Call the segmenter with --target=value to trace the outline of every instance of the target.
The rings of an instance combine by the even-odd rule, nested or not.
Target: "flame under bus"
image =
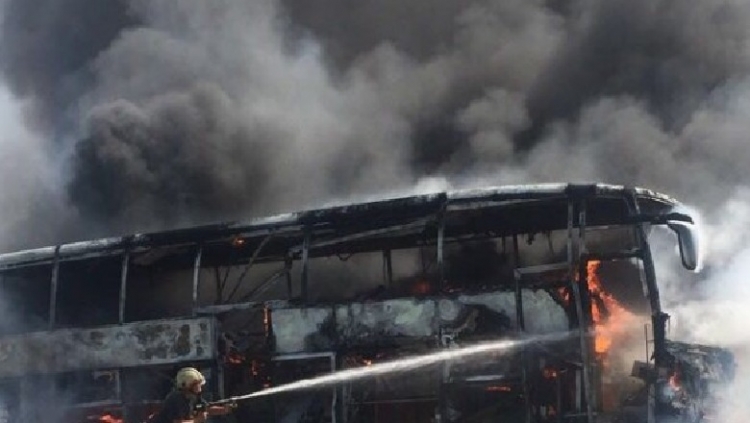
[[[0,255],[1,288],[9,318],[0,328],[0,409],[17,421],[34,421],[34,414],[53,405],[64,410],[70,422],[111,421],[139,422],[150,413],[168,391],[174,370],[187,364],[200,367],[208,376],[207,395],[215,398],[247,393],[318,374],[486,340],[575,329],[580,336],[551,345],[536,345],[508,355],[496,355],[315,391],[247,401],[236,413],[237,421],[379,422],[397,419],[401,422],[455,421],[588,422],[627,417],[637,421],[658,421],[665,416],[689,417],[705,411],[711,392],[693,390],[685,380],[697,353],[718,381],[730,376],[732,358],[722,350],[678,344],[665,340],[666,314],[661,310],[648,237],[653,225],[667,226],[678,235],[682,264],[691,271],[699,264],[691,217],[677,212],[679,205],[674,199],[648,190],[606,185],[548,184],[438,193],[292,213],[270,218],[84,242]]]

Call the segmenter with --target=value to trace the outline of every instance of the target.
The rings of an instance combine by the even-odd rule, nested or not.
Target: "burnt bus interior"
[[[188,365],[199,367],[208,379],[204,396],[208,400],[246,394],[327,373],[490,340],[520,338],[536,334],[574,331],[576,335],[553,343],[532,343],[510,352],[494,353],[326,387],[244,401],[227,422],[393,422],[536,422],[657,421],[662,415],[686,418],[704,412],[714,385],[732,376],[732,356],[721,350],[666,341],[666,315],[660,308],[648,236],[654,225],[689,226],[690,217],[674,212],[676,201],[655,192],[614,186],[550,184],[443,193],[326,208],[250,221],[78,243],[1,255],[0,386],[0,421],[49,421],[51,408],[67,422],[143,422],[170,390],[176,369]],[[677,231],[684,265],[691,269],[691,239]]]

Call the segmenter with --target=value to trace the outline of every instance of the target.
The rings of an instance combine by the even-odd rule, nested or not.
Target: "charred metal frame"
[[[198,307],[198,294],[200,282],[200,273],[203,248],[200,244],[199,246],[198,244],[195,256],[193,268],[192,291],[192,311],[193,316],[196,316],[196,311]]]
[[[128,272],[130,257],[130,252],[126,251],[123,256],[121,271],[120,297],[119,300],[119,315],[118,322],[123,325],[125,318],[125,306],[127,298],[127,284]]]
[[[0,341],[4,353],[0,359],[0,377],[17,377],[25,375],[78,371],[90,369],[107,369],[166,364],[174,362],[212,359],[216,354],[213,342],[215,327],[212,317],[194,319],[158,320],[92,328],[64,329],[3,337]]]
[[[59,259],[59,254],[60,248],[58,245],[55,249],[55,257],[54,259],[51,277],[50,301],[49,314],[49,329],[54,328],[56,323],[57,299],[58,284],[59,276],[59,268],[60,264]]]
[[[585,220],[586,212],[584,199],[580,199],[576,205],[576,198],[571,198],[568,202],[568,230],[567,245],[568,277],[575,304],[579,333],[580,344],[583,365],[582,370],[584,405],[588,422],[595,422],[594,408],[595,396],[592,381],[592,362],[590,357],[593,351],[591,339],[589,310],[587,298],[588,292],[586,279],[579,270],[582,265],[581,258],[585,252]],[[579,212],[577,220],[575,214],[577,204]],[[579,230],[577,234],[574,230],[576,222]]]
[[[247,264],[244,267],[243,271],[237,279],[234,288],[231,293],[227,296],[226,301],[228,302],[233,300],[241,285],[244,279],[254,264],[258,256],[261,252],[263,248],[272,238],[274,234],[270,234],[265,237],[255,249]],[[265,285],[272,283],[280,276],[281,272],[278,272],[267,280],[262,286],[257,288],[256,291],[261,291],[265,289]],[[217,290],[217,302],[223,302],[222,292],[225,285],[222,283]],[[287,272],[291,271],[291,264],[286,261],[284,271]],[[240,299],[240,301],[251,299],[253,293],[251,292],[247,298]],[[229,273],[226,272],[223,283],[225,283]]]
[[[301,271],[301,296],[303,303],[307,303],[308,299],[308,284],[309,262],[309,254],[311,238],[311,233],[306,228],[304,236],[304,242],[302,248]]]
[[[521,187],[499,192],[464,192],[423,196],[414,201],[414,206],[427,207],[421,216],[396,221],[392,219],[382,226],[371,229],[338,230],[334,224],[338,213],[345,217],[349,211],[324,210],[278,217],[245,224],[219,225],[169,234],[136,235],[131,237],[65,245],[49,248],[0,256],[0,270],[51,263],[49,328],[54,329],[56,321],[59,268],[61,262],[122,254],[118,320],[119,325],[124,326],[128,270],[132,255],[155,246],[171,244],[186,245],[192,247],[192,318],[212,317],[238,310],[264,309],[268,316],[268,331],[270,338],[271,317],[275,309],[292,307],[288,301],[252,301],[255,295],[280,278],[286,277],[288,300],[292,300],[294,292],[291,275],[293,261],[300,260],[300,296],[303,306],[309,306],[309,260],[314,257],[330,255],[333,249],[346,246],[353,252],[380,250],[383,256],[384,276],[389,286],[393,283],[391,252],[409,245],[435,245],[439,287],[442,291],[445,278],[445,244],[461,239],[460,234],[452,233],[447,221],[449,213],[510,204],[561,199],[566,202],[567,258],[565,265],[577,316],[582,362],[580,381],[583,403],[578,404],[588,423],[595,421],[596,390],[593,385],[593,339],[589,329],[591,321],[586,275],[586,264],[591,260],[640,259],[643,265],[652,315],[654,342],[654,359],[657,367],[665,361],[665,323],[668,316],[661,310],[652,257],[643,222],[621,222],[633,226],[638,246],[636,250],[602,254],[588,252],[586,246],[587,200],[601,194],[624,199],[630,217],[642,214],[639,198],[658,203],[667,208],[677,204],[673,199],[649,191],[599,185],[593,186],[557,185],[553,187],[538,187],[528,192]],[[284,269],[270,278],[238,303],[222,304],[223,297],[219,291],[219,304],[200,307],[199,302],[200,270],[222,259],[221,251],[214,252],[216,241],[229,238],[261,239],[252,251],[243,275],[256,263],[271,261],[284,261]],[[518,236],[529,231],[529,226],[490,234],[487,238],[502,238],[504,251],[507,238],[512,238],[516,327],[522,333],[526,331],[520,274],[528,270],[520,267]],[[332,369],[336,369],[337,352],[274,355],[272,361],[327,357],[331,357]],[[522,370],[527,423],[534,419],[529,396],[529,361],[525,361]],[[278,251],[270,246],[272,237],[284,238],[285,234],[301,234],[292,245]],[[217,360],[212,366],[219,381],[219,395],[223,394],[223,367]],[[342,401],[339,393],[334,393],[334,416],[341,416]],[[409,235],[429,231],[433,236],[415,243]],[[538,266],[536,270],[560,267],[555,264]],[[235,287],[236,292],[242,280],[241,276]],[[371,238],[379,241],[366,244]],[[263,255],[264,248],[271,251]]]
[[[513,234],[513,253],[514,285],[515,311],[516,325],[520,333],[526,333],[521,282],[518,271],[520,262],[520,252],[518,242],[518,234]],[[523,365],[521,370],[522,374],[522,385],[525,408],[525,423],[531,423],[533,412],[530,398],[530,388],[528,379],[528,375],[530,363],[526,352],[526,348],[522,346],[522,353],[524,357]],[[506,240],[503,237],[503,242]]]
[[[669,317],[661,308],[660,298],[653,259],[643,223],[635,225],[634,232],[638,245],[639,253],[643,266],[647,291],[652,317],[654,367],[658,369],[664,366],[666,359],[666,323]],[[649,384],[649,389],[647,413],[647,422],[652,423],[656,422],[657,405],[655,400],[656,396],[656,381],[652,380]],[[631,214],[640,214],[641,209],[636,191],[631,189],[627,191],[626,200]]]
[[[438,218],[438,222],[436,246],[436,257],[438,269],[438,290],[442,291],[444,288],[444,246],[445,242],[444,238],[445,232],[445,219],[442,212]]]
[[[391,287],[393,283],[393,274],[392,259],[391,250],[387,249],[383,251],[384,272],[384,276],[387,286]]]
[[[656,279],[656,274],[650,246],[647,239],[644,223],[640,223],[635,226],[635,234],[637,242],[639,245],[639,255],[642,260],[652,315],[652,320],[654,335],[654,343],[655,363],[657,367],[664,361],[666,333],[666,322],[669,316],[661,310],[660,296]],[[637,196],[631,191],[628,196],[628,204],[632,209],[632,213],[639,214],[641,210]]]

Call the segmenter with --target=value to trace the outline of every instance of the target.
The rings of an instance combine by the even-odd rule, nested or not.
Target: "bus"
[[[263,218],[71,243],[0,255],[0,308],[4,322],[0,327],[0,421],[35,422],[58,416],[61,422],[141,422],[154,412],[172,387],[173,374],[184,365],[197,367],[208,377],[204,397],[211,400],[243,395],[301,380],[499,340],[524,340],[517,348],[437,362],[318,387],[241,401],[227,421],[244,422],[418,423],[477,422],[698,422],[714,414],[720,389],[732,380],[735,363],[731,352],[714,346],[685,344],[668,339],[668,314],[662,309],[651,241],[656,232],[674,239],[677,256],[658,257],[681,265],[687,277],[700,269],[700,247],[694,219],[676,199],[647,189],[601,184],[561,183],[494,187],[424,194],[357,203],[344,203]]]

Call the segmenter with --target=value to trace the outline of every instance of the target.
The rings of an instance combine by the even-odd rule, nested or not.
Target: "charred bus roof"
[[[442,225],[444,241],[498,237],[516,234],[539,233],[568,228],[568,206],[579,207],[585,203],[585,224],[590,227],[632,224],[634,214],[665,214],[680,204],[666,195],[645,189],[603,184],[577,185],[576,184],[548,184],[507,186],[443,192],[327,207],[240,222],[233,222],[65,244],[4,254],[0,255],[0,270],[46,264],[56,261],[80,260],[129,253],[149,255],[148,263],[158,262],[168,266],[192,266],[197,244],[202,247],[203,265],[226,265],[247,262],[249,257],[258,262],[298,258],[305,246],[309,247],[310,257],[404,248],[434,244],[438,229]]]

